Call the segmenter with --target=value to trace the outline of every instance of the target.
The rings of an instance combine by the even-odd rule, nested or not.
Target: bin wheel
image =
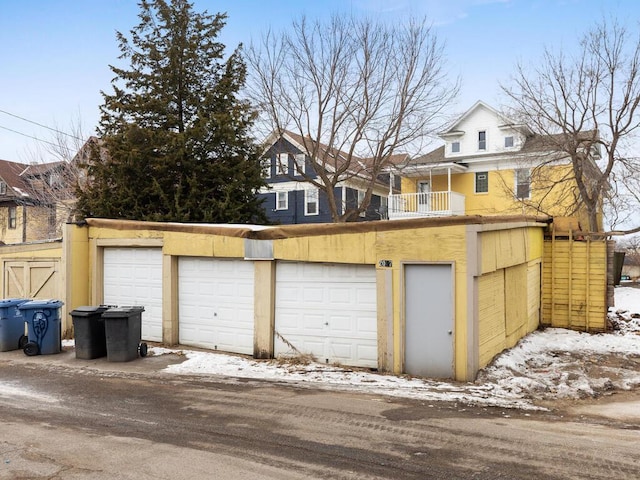
[[[20,349],[24,349],[25,345],[28,343],[28,337],[24,335],[21,335],[18,342],[18,348]]]
[[[35,356],[40,354],[40,350],[39,345],[35,342],[28,342],[24,345],[23,349],[24,353],[28,356]]]
[[[148,352],[148,348],[147,344],[143,342],[144,343],[140,343],[139,348],[139,352],[141,357],[146,357]]]

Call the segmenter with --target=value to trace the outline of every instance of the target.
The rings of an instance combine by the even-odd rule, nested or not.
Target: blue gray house
[[[309,148],[305,147],[305,141],[301,136],[285,130],[281,135],[271,135],[267,141],[263,159],[263,171],[269,187],[261,190],[258,195],[264,199],[263,206],[270,221],[279,224],[329,223],[333,221],[326,193],[311,181],[322,182],[315,170],[316,165],[322,164],[320,160],[312,157],[308,154]],[[353,164],[358,164],[359,171],[355,171],[352,166],[333,190],[341,214],[354,209],[361,204],[370,181],[366,171],[367,159],[354,158]],[[357,216],[357,221],[376,220],[387,219],[387,200],[389,193],[399,191],[399,176],[393,179],[394,184],[390,189],[390,175],[386,173],[378,176],[375,181],[369,206]],[[339,160],[346,155],[342,152],[329,152],[329,148],[321,144],[316,144],[321,152]],[[406,155],[394,155],[394,161],[398,162],[406,159]]]

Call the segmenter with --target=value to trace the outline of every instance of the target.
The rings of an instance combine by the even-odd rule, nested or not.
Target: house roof
[[[284,130],[281,135],[277,135],[277,132],[272,132],[266,140],[267,149],[271,147],[278,139],[283,138],[310,157],[312,157],[313,149],[318,150],[315,159],[316,162],[325,163],[331,169],[337,169],[343,166],[348,162],[346,172],[353,177],[365,180],[370,167],[374,164],[375,157],[369,157],[365,158],[352,154],[350,162],[348,153],[319,142],[314,142],[310,137],[297,134],[288,130]],[[389,156],[386,160],[380,173],[383,173],[384,168],[388,165],[400,165],[406,163],[410,158],[408,154],[404,153],[397,153]],[[377,181],[376,183],[380,185],[387,185]]]
[[[444,131],[439,134],[440,137],[445,137],[457,135],[461,135],[463,132],[457,129],[460,123],[461,123],[475,111],[480,108],[484,108],[488,110],[503,122],[500,128],[508,127],[523,130],[523,133],[527,134],[531,134],[531,132],[527,126],[516,122],[509,118],[481,100],[478,100],[475,104],[459,117]]]
[[[6,195],[9,196],[28,197],[30,189],[29,185],[21,175],[29,165],[5,160],[0,160],[0,178],[5,182],[8,187]]]
[[[384,232],[389,231],[464,225],[486,225],[489,231],[493,225],[500,229],[505,223],[541,227],[545,227],[552,221],[552,217],[544,216],[503,215],[489,216],[465,215],[446,217],[428,217],[393,220],[381,220],[362,222],[304,224],[276,226],[236,225],[149,222],[143,221],[94,218],[87,218],[86,222],[90,227],[105,228],[110,228],[118,230],[144,230],[210,234],[229,237],[236,237],[260,240],[267,240],[350,233]]]
[[[558,149],[558,145],[562,144],[563,138],[567,138],[565,134],[554,134],[552,135],[529,135],[526,139],[521,149],[516,151],[511,151],[497,152],[490,154],[482,154],[482,157],[512,157],[524,154],[547,153]],[[441,146],[428,153],[414,159],[410,164],[415,166],[422,165],[438,164],[447,162],[460,164],[472,158],[478,158],[478,154],[451,157],[445,158],[445,146]],[[598,133],[594,129],[579,133],[578,138],[585,140],[594,140],[598,138]],[[599,150],[594,152],[595,158],[599,158]]]
[[[0,160],[0,179],[8,186],[5,197],[22,198],[26,199],[37,197],[36,193],[34,180],[37,179],[41,183],[43,176],[51,172],[66,167],[66,162],[60,161],[38,164],[26,164],[4,160]]]

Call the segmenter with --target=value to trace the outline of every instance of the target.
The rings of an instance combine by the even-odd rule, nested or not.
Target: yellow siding
[[[577,187],[572,179],[571,165],[555,165],[531,170],[531,198],[527,199],[524,203],[515,198],[515,169],[488,170],[489,189],[487,193],[475,193],[475,172],[455,174],[451,174],[451,190],[465,195],[465,214],[470,215],[531,215],[544,214],[554,216],[567,216],[576,215],[584,227],[588,224],[584,209],[575,212]],[[428,172],[422,177],[402,178],[401,187],[402,193],[415,193],[419,181],[431,180],[431,191],[446,191],[448,187],[448,178],[446,174],[429,176]]]
[[[179,232],[164,232],[163,239],[163,253],[170,255],[179,255],[212,257],[244,258],[244,239],[236,237],[227,237],[216,235]]]
[[[481,368],[487,365],[493,358],[496,355],[506,348],[505,310],[504,295],[504,272],[501,270],[495,272],[483,275],[478,281],[478,318],[479,340],[479,367]]]
[[[410,178],[402,177],[401,180],[401,192],[404,193],[416,193],[417,191],[417,185],[415,180]]]
[[[212,236],[204,234],[190,234],[171,232],[165,232],[164,236],[163,253],[170,255],[184,255],[185,245],[187,241],[189,245],[189,255],[194,256],[202,256],[206,257],[213,256],[214,249]]]
[[[606,267],[606,243],[602,241],[559,239],[555,238],[545,244],[543,263],[543,324],[551,326],[591,331],[604,331],[606,327],[606,314],[607,310],[606,299],[607,274]]]
[[[541,307],[541,270],[542,264],[541,257],[534,256],[535,260],[529,263],[527,269],[527,274],[528,278],[527,285],[527,308],[528,316],[527,333],[531,333],[539,328],[541,321],[540,315]]]
[[[480,367],[486,366],[492,358],[506,348],[511,348],[528,333],[539,327],[540,276],[539,272],[541,247],[543,243],[543,234],[540,228],[533,232],[526,228],[513,228],[480,233],[480,247],[481,257],[480,270],[482,274],[478,280],[478,307],[479,357]]]
[[[528,259],[530,237],[527,229],[520,228],[518,229],[501,230],[489,232],[483,232],[481,235],[482,241],[481,248],[482,246],[481,257],[482,261],[481,272],[490,272],[510,266],[525,263]]]
[[[465,380],[468,376],[467,365],[467,269],[466,226],[444,226],[436,228],[417,228],[409,230],[385,231],[376,233],[376,242],[371,252],[375,254],[375,262],[377,266],[382,259],[392,261],[393,281],[393,311],[394,323],[393,328],[394,348],[394,371],[398,373],[402,371],[403,357],[402,353],[403,325],[403,295],[401,277],[402,262],[440,262],[445,261],[454,263],[454,306],[455,356],[454,361],[456,378]]]
[[[285,260],[321,262],[344,263],[371,264],[376,263],[375,247],[376,237],[375,233],[367,233],[332,235],[325,235],[285,239],[274,241],[274,257]]]
[[[504,295],[505,307],[505,322],[506,348],[511,348],[523,337],[528,333],[529,316],[527,296],[528,290],[528,267],[526,263],[505,269],[505,291]]]

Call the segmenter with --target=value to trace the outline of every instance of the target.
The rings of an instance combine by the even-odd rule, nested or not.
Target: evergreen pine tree
[[[225,22],[225,14],[196,13],[188,0],[141,0],[140,5],[140,24],[131,30],[129,38],[117,31],[121,59],[130,61],[129,69],[110,67],[114,74],[112,94],[103,93],[104,101],[98,133],[101,138],[101,147],[94,147],[87,166],[89,181],[78,193],[78,209],[85,216],[161,221],[228,223],[264,223],[265,214],[255,193],[263,184],[258,147],[248,133],[256,116],[249,103],[238,96],[246,81],[246,67],[241,55],[241,46],[225,61],[223,44],[216,40]]]

